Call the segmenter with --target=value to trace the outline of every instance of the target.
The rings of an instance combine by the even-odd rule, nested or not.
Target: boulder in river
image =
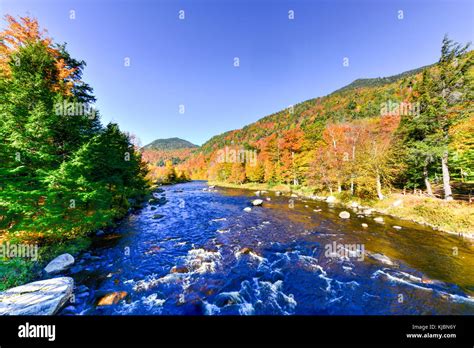
[[[243,210],[246,212],[251,212],[252,209],[249,207],[245,207]]]
[[[329,196],[326,198],[326,202],[329,203],[334,203],[336,202],[336,198],[333,196]]]
[[[30,283],[20,286],[12,288],[0,293],[0,315],[54,315],[69,299],[73,294],[74,280],[69,277],[60,277]]]
[[[239,252],[241,254],[248,254],[253,250],[249,249],[251,248],[246,247],[242,248]]]
[[[154,214],[152,217],[152,219],[160,219],[164,217],[164,215],[158,214]]]
[[[350,213],[346,211],[343,211],[339,213],[339,217],[343,219],[349,219],[350,217]]]
[[[188,273],[189,271],[189,269],[185,266],[173,266],[170,271],[170,273]]]
[[[125,291],[116,291],[118,292],[113,292],[106,295],[100,299],[97,305],[98,306],[106,306],[116,304],[127,296],[128,293]]]
[[[376,253],[374,254],[369,254],[369,257],[378,261],[384,264],[390,265],[394,265],[393,261],[391,259],[384,255],[382,254]]]
[[[261,199],[256,199],[252,201],[252,205],[255,206],[261,206],[263,204],[263,200]]]
[[[56,274],[61,272],[67,269],[74,264],[75,261],[73,256],[67,253],[66,253],[57,257],[50,262],[44,269],[44,271],[48,274]]]
[[[162,196],[164,197],[154,198],[152,198],[148,201],[150,205],[156,205],[160,206],[165,204],[167,201],[166,197]]]

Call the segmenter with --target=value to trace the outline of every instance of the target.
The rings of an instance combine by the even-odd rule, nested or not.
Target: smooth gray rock
[[[67,302],[72,295],[73,291],[74,283],[73,279],[69,277],[60,277],[30,283],[6,290],[0,294],[0,315],[53,315],[58,312],[61,307]]]
[[[67,253],[66,253],[57,257],[50,262],[44,269],[45,272],[49,274],[56,274],[63,271],[67,269],[74,264],[75,261],[73,256]]]

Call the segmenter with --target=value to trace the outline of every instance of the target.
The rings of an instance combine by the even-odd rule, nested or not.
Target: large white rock
[[[333,196],[329,196],[326,198],[326,202],[329,203],[334,203],[336,202],[336,198]]]
[[[339,213],[339,217],[343,219],[349,219],[350,217],[350,213],[346,211],[343,211]]]
[[[255,206],[259,206],[263,204],[263,200],[261,199],[256,199],[252,201],[252,205]]]
[[[384,223],[384,221],[383,217],[375,217],[374,220],[375,222],[380,223]]]
[[[72,295],[73,291],[74,283],[73,279],[69,277],[62,277],[43,280],[34,282],[6,290],[0,294],[0,315],[53,315],[67,302]]]
[[[49,274],[55,274],[61,272],[65,270],[74,264],[75,261],[73,256],[67,253],[66,253],[57,257],[50,262],[44,269],[45,272]]]
[[[251,212],[252,209],[249,207],[245,207],[243,210],[246,212]]]

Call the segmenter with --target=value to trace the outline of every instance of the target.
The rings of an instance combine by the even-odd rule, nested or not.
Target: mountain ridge
[[[426,69],[433,67],[435,63],[402,72],[401,73],[384,77],[368,78],[360,78],[355,80],[349,84],[338,89],[326,95],[312,98],[299,102],[293,105],[293,111],[290,116],[298,123],[303,121],[299,116],[303,114],[309,109],[310,109],[323,100],[336,96],[346,94],[346,92],[355,92],[359,89],[367,88],[384,87],[407,78],[412,78]],[[206,152],[210,150],[210,148],[214,146],[215,142],[221,142],[223,138],[231,137],[233,134],[245,132],[258,124],[264,124],[268,122],[278,122],[278,120],[283,114],[288,112],[288,109],[284,109],[261,117],[255,121],[248,124],[238,129],[229,130],[213,136],[201,145],[200,150]]]
[[[142,147],[142,149],[165,150],[170,150],[189,149],[198,148],[199,146],[192,143],[186,140],[176,137],[169,138],[164,138],[156,139],[150,143]]]

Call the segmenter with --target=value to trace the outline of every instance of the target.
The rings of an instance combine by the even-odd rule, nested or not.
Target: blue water
[[[126,218],[114,232],[96,238],[93,248],[76,259],[76,265],[65,274],[74,277],[76,284],[74,301],[61,311],[61,315],[115,315],[134,314],[157,315],[216,315],[367,314],[474,314],[474,250],[471,242],[460,237],[442,233],[407,222],[385,217],[385,224],[380,224],[351,210],[351,219],[344,220],[338,217],[341,208],[312,200],[294,199],[294,206],[289,204],[290,198],[277,196],[270,192],[261,197],[265,201],[261,207],[253,207],[251,212],[244,211],[256,197],[253,191],[219,188],[209,191],[204,181],[162,187],[165,192],[155,193],[155,197],[166,197],[167,202],[155,209],[150,205]],[[328,245],[364,246],[364,254],[327,255]],[[97,306],[102,297],[114,292],[126,292],[126,296],[113,305]],[[457,247],[459,255],[453,256],[452,247]],[[366,229],[360,227],[363,222],[370,226]],[[394,230],[393,225],[401,226],[402,230]],[[164,216],[155,220],[156,213]]]

